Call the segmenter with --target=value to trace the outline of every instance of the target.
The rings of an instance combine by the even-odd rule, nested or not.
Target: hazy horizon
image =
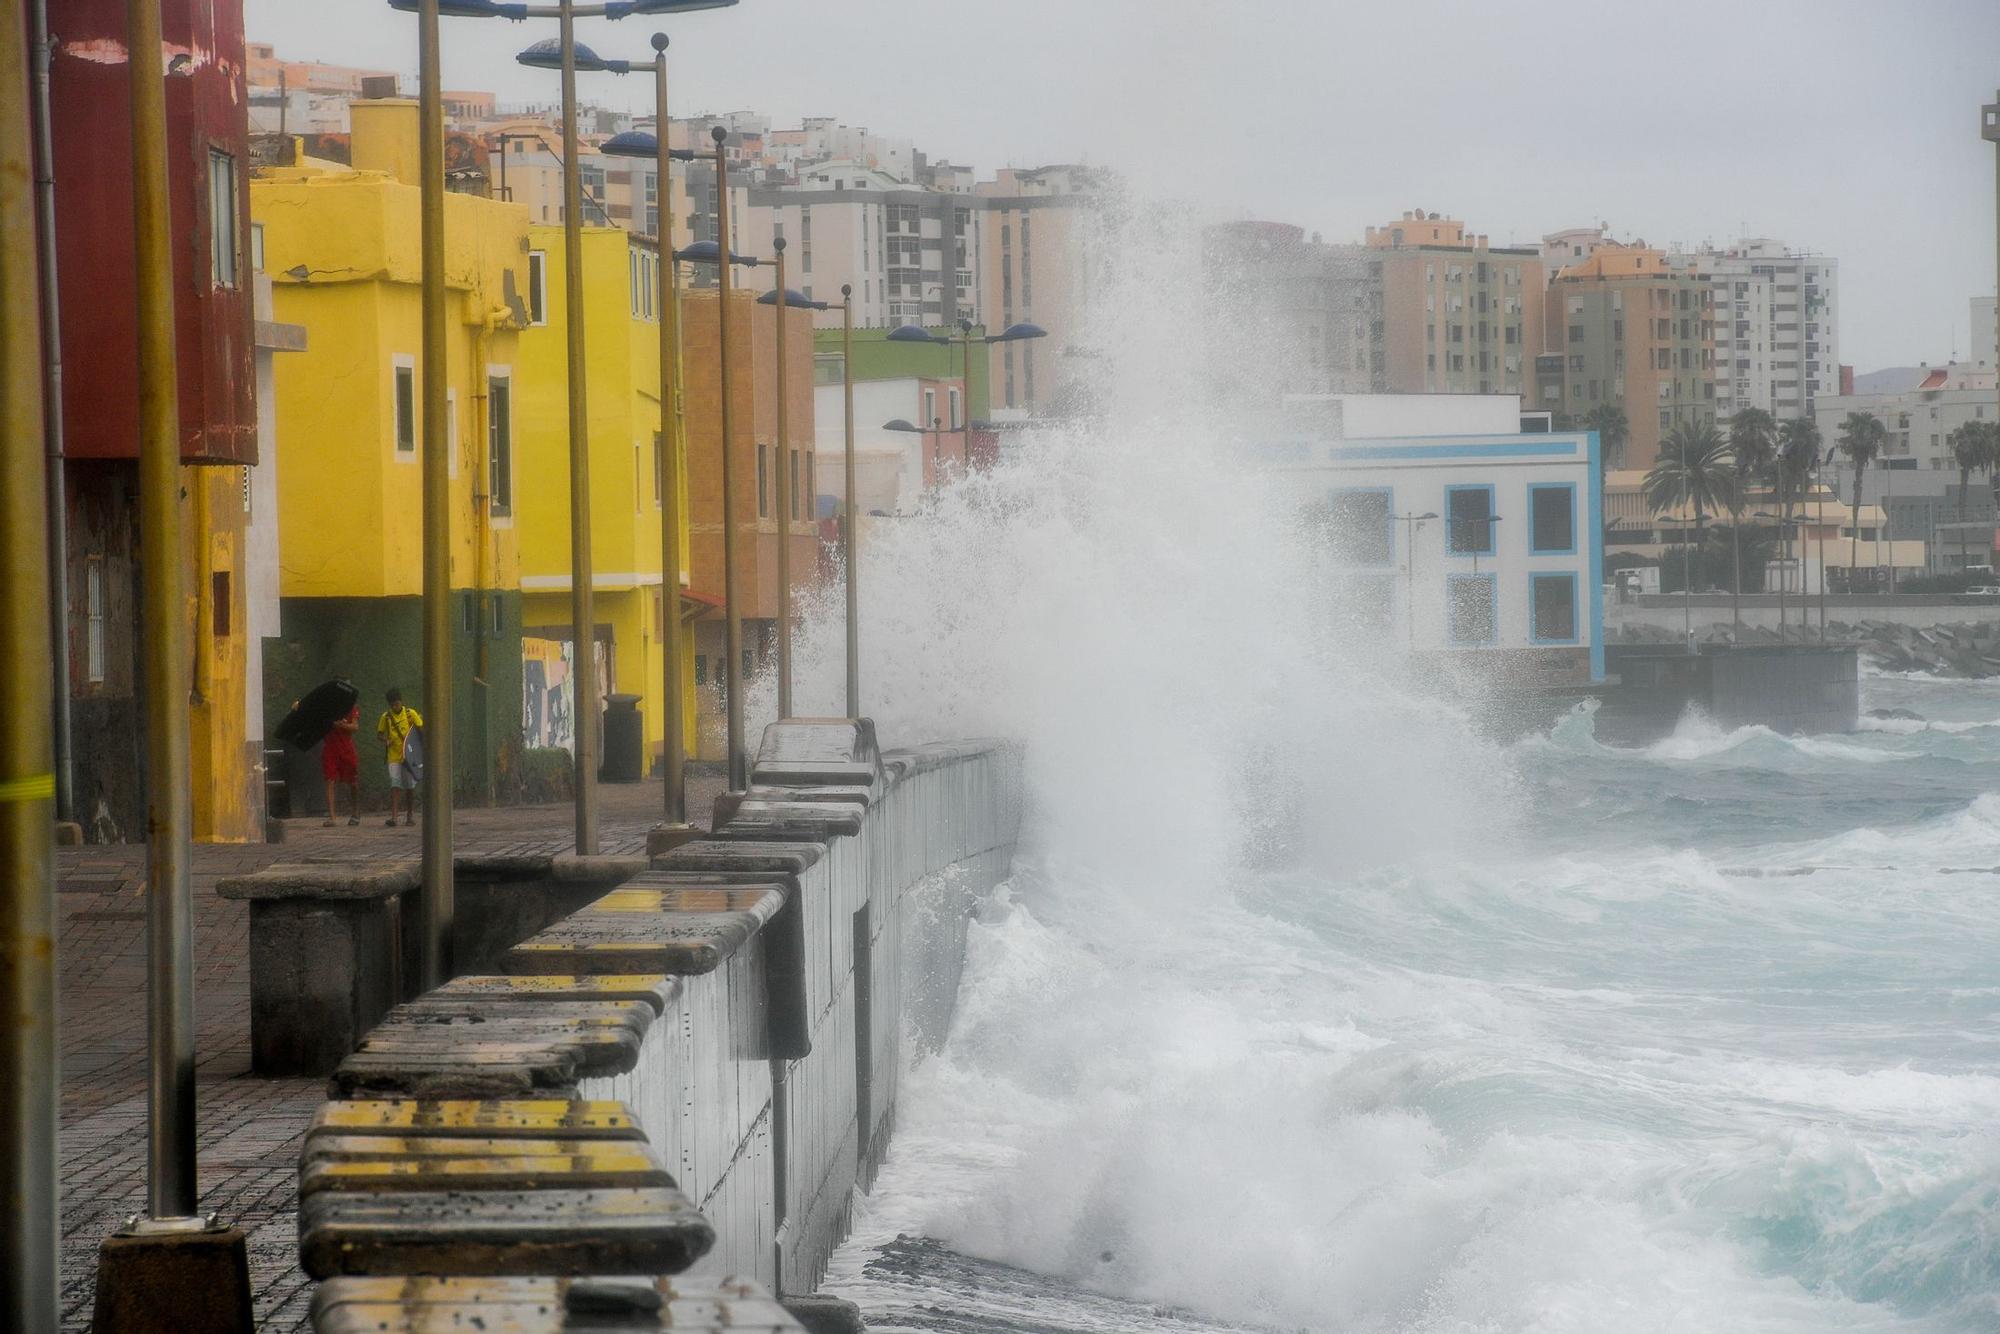
[[[806,115],[831,115],[980,169],[1076,160],[1114,167],[1145,192],[1209,205],[1217,216],[1283,220],[1343,241],[1417,206],[1460,218],[1498,243],[1533,244],[1547,231],[1604,221],[1622,238],[1686,247],[1763,235],[1841,260],[1840,359],[1862,371],[1968,354],[1967,299],[1994,291],[1994,152],[1978,136],[1979,109],[2000,82],[2000,5],[1963,0],[1890,7],[1848,0],[1744,6],[1694,0],[1663,23],[1655,11],[1584,16],[1575,6],[1533,5],[1494,11],[1436,0],[1349,12],[1262,0],[1196,10],[1159,25],[1157,7],[1130,0],[1039,0],[943,10],[911,0],[850,0],[836,5],[744,0],[737,8],[658,20],[580,21],[579,36],[604,55],[645,56],[655,27],[674,35],[674,114],[751,109],[789,125]],[[249,39],[274,43],[281,57],[414,71],[414,19],[377,0],[246,0]],[[517,66],[511,56],[554,25],[446,20],[445,82],[453,88],[494,90],[504,101],[554,101],[556,76]],[[586,76],[582,95],[603,105],[651,109],[644,81]]]

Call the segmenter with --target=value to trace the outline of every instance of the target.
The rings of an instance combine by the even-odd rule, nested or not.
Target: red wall
[[[170,61],[167,83],[167,122],[183,455],[189,462],[256,463],[252,286],[249,262],[247,102],[242,0],[161,0],[166,60]],[[135,459],[138,439],[136,302],[125,0],[49,0],[57,47],[51,68],[66,450],[78,458]],[[212,148],[233,156],[237,175],[237,287],[217,288],[212,278],[208,154]]]

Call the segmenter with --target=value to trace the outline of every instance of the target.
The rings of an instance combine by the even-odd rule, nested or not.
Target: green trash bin
[[[638,708],[641,697],[635,694],[615,693],[607,697],[602,729],[602,761],[598,775],[601,782],[641,782],[645,775],[642,718]]]

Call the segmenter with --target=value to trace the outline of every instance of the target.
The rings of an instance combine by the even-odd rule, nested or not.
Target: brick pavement
[[[305,1328],[311,1286],[296,1265],[296,1165],[302,1134],[325,1091],[322,1079],[259,1079],[249,1074],[247,904],[220,899],[216,882],[287,859],[419,855],[420,828],[384,828],[378,816],[356,827],[323,828],[317,818],[288,821],[283,844],[196,847],[194,861],[199,1180],[200,1208],[245,1228],[259,1329],[285,1331]],[[145,850],[141,844],[58,849],[61,1078],[62,1293],[64,1330],[89,1329],[98,1245],[126,1216],[144,1208],[146,1187]],[[571,807],[564,805],[459,810],[454,841],[466,852],[530,853],[566,850],[572,843]],[[601,786],[600,832],[604,852],[639,852],[661,808],[659,783]],[[722,784],[713,777],[690,780],[689,812],[702,825]]]

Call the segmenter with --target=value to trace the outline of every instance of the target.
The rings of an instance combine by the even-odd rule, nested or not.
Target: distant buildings
[[[1384,328],[1384,385],[1390,392],[1527,394],[1532,386],[1535,354],[1543,347],[1543,264],[1538,250],[1492,246],[1486,236],[1468,233],[1461,221],[1415,210],[1384,226],[1367,228],[1365,244],[1380,263]]]
[[[1621,465],[1644,470],[1656,459],[1661,439],[1677,424],[1703,422],[1714,418],[1712,291],[1707,281],[1671,267],[1661,250],[1600,240],[1587,253],[1556,273],[1545,294],[1547,349],[1537,358],[1531,406],[1580,418],[1602,403],[1623,407],[1630,431]]]
[[[1245,221],[1210,227],[1203,237],[1205,275],[1214,326],[1224,334],[1212,344],[1216,392],[1221,397],[1380,392],[1387,388],[1382,259],[1367,246],[1327,244],[1291,224]]]
[[[1839,393],[1838,261],[1832,257],[1800,252],[1769,238],[1747,238],[1728,248],[1671,253],[1669,266],[1704,279],[1712,286],[1715,330],[1715,413],[1722,420],[1745,408],[1761,408],[1780,421],[1814,416],[1818,397]]]
[[[1967,421],[1990,421],[2000,417],[2000,405],[1996,405],[1996,376],[1993,367],[1955,363],[1941,367],[1921,367],[1869,377],[1878,387],[1876,392],[1821,396],[1816,403],[1815,418],[1828,447],[1836,441],[1842,421],[1851,413],[1869,413],[1881,420],[1888,432],[1880,467],[1956,472],[1958,467],[1951,454],[1950,432]]]

